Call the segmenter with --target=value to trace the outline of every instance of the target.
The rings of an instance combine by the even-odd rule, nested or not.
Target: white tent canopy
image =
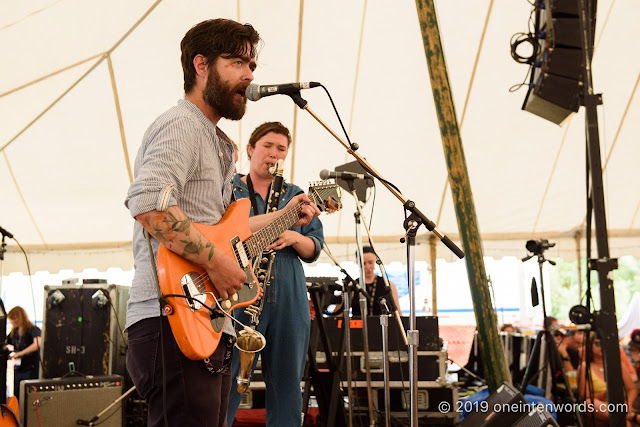
[[[136,1],[36,0],[0,3],[0,49],[3,57],[0,84],[0,226],[12,232],[23,246],[34,251],[33,269],[50,269],[54,258],[60,269],[81,265],[131,267],[128,245],[133,222],[123,203],[130,180],[130,169],[144,132],[152,120],[183,96],[179,41],[191,25],[209,18],[224,17],[252,23],[264,40],[255,75],[257,84],[318,80],[330,91],[352,140],[360,144],[360,153],[435,222],[440,230],[455,239],[458,233],[441,142],[414,1],[188,1]],[[440,29],[486,255],[521,254],[528,238],[568,239],[585,226],[585,136],[582,110],[562,128],[520,109],[526,92],[509,93],[509,87],[524,81],[528,68],[511,59],[509,41],[514,33],[526,31],[531,6],[527,1],[499,0],[450,0],[437,2]],[[637,87],[640,76],[640,51],[631,44],[640,38],[640,3],[628,0],[599,0],[593,72],[595,91],[603,94],[604,104],[599,110],[608,223],[613,255],[637,254],[640,231],[639,151],[640,103]],[[295,146],[284,171],[299,185],[318,178],[318,172],[353,160],[319,124],[284,96],[273,96],[250,105],[242,122],[221,121],[220,126],[244,148],[252,128],[267,120],[279,120],[294,130]],[[379,184],[371,230],[378,242],[395,242],[402,233],[402,205]],[[346,194],[343,213],[323,219],[328,242],[353,242],[353,200]],[[338,132],[340,127],[322,88],[302,92],[313,111]],[[11,241],[5,271],[24,270],[24,264]],[[562,250],[574,256],[576,244],[569,240]],[[245,153],[238,167],[243,173],[249,169]],[[446,248],[439,246],[439,256],[448,256]],[[47,264],[45,254],[55,254]]]

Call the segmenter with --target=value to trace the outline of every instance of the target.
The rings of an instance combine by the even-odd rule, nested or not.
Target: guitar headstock
[[[340,210],[342,206],[341,203],[341,192],[339,186],[330,180],[322,181],[311,182],[308,193],[309,198],[316,204],[321,211],[331,213]]]

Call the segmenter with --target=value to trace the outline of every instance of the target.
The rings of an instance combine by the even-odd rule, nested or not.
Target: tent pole
[[[431,307],[433,316],[437,316],[437,289],[436,266],[436,238],[433,234],[429,238],[430,254],[431,274],[432,288]]]
[[[481,241],[465,159],[445,62],[433,0],[416,0],[417,12],[420,24],[425,53],[427,60],[432,90],[438,118],[458,225],[464,250],[468,276],[477,324],[481,355],[490,391],[495,391],[504,382],[512,382],[507,368],[497,327],[497,320],[493,311],[484,263]]]

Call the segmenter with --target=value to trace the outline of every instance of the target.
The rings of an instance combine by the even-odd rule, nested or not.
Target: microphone
[[[247,99],[253,101],[257,101],[263,97],[279,94],[284,94],[288,95],[297,93],[300,89],[308,89],[320,86],[321,84],[317,82],[299,82],[295,83],[291,83],[271,85],[266,85],[250,84],[247,88],[245,92]]]
[[[365,173],[361,174],[350,172],[342,172],[334,171],[332,172],[325,169],[319,173],[320,178],[324,180],[332,178],[337,179],[349,180],[366,179],[374,179],[371,175]]]
[[[13,234],[4,229],[5,228],[0,227],[0,234],[9,238],[13,238]]]

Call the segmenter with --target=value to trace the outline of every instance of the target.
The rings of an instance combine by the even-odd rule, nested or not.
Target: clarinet
[[[274,212],[278,210],[283,184],[283,160],[278,160],[276,164],[272,167],[271,173],[274,175],[274,179],[267,203],[266,208],[266,213]],[[259,284],[264,291],[269,284],[271,277],[271,271],[276,254],[276,250],[264,250],[255,265],[254,272]],[[250,326],[255,329],[259,323],[259,317],[263,307],[264,301],[264,297],[245,309],[245,313],[251,317]]]
[[[255,335],[246,334],[238,337],[236,345],[240,351],[240,365],[237,379],[237,390],[239,394],[243,394],[246,390],[250,382],[251,370],[256,353],[262,349],[266,343],[265,339],[256,329],[259,323],[259,317],[263,308],[265,296],[246,308],[245,312],[250,318],[248,326],[253,331]],[[276,250],[264,250],[254,265],[254,271],[259,285],[264,291],[269,284],[271,277],[271,271],[276,254]],[[283,160],[279,160],[270,171],[274,176],[274,178],[266,207],[266,213],[277,211],[281,196],[283,183]],[[261,338],[255,338],[258,333]]]

